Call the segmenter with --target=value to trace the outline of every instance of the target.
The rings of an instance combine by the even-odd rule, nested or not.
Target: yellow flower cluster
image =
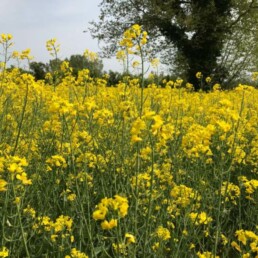
[[[219,256],[214,256],[212,252],[206,251],[204,252],[197,252],[197,254],[198,258],[219,258]]]
[[[60,51],[60,44],[57,44],[57,39],[55,38],[53,38],[49,40],[46,43],[46,47],[51,56],[56,57],[58,52]]]
[[[124,237],[124,241],[119,243],[113,243],[112,246],[113,250],[117,253],[123,255],[128,255],[128,248],[130,248],[130,245],[136,243],[136,239],[135,239],[134,235],[130,234],[131,233],[126,233]]]
[[[95,112],[93,116],[94,119],[96,119],[97,123],[102,126],[108,126],[114,123],[113,113],[109,110],[104,108],[104,109]]]
[[[66,238],[70,240],[70,242],[74,242],[74,238],[72,234],[71,235],[73,223],[72,217],[61,215],[54,221],[53,221],[47,216],[41,216],[37,217],[35,222],[33,226],[33,229],[38,233],[43,233],[43,231],[48,232],[50,233],[50,237],[52,242],[56,242],[58,238],[59,239],[61,240],[65,238]]]
[[[49,164],[47,168],[47,171],[52,171],[54,167],[55,168],[66,168],[67,166],[66,161],[63,156],[58,155],[54,155],[52,156],[46,160],[46,163]]]
[[[60,69],[64,74],[69,76],[72,71],[72,69],[69,65],[69,62],[67,61],[63,61],[61,64]]]
[[[6,247],[2,247],[0,250],[0,257],[4,257],[2,258],[7,257],[9,256],[9,251]]]
[[[4,171],[4,160],[6,160],[2,157],[0,157],[0,192],[6,191],[7,190],[6,185],[7,187],[7,183],[6,180],[2,179],[2,175]]]
[[[132,124],[131,135],[132,135],[131,140],[132,143],[135,143],[143,140],[142,139],[140,136],[141,132],[146,128],[146,124],[145,123],[142,119],[138,117]]]
[[[240,183],[244,188],[246,196],[245,198],[246,198],[250,200],[254,200],[252,196],[258,188],[258,180],[254,179],[248,180],[247,177],[243,176],[241,176],[237,179],[241,182]]]
[[[165,80],[160,86],[152,81],[146,88],[140,87],[141,79],[125,77],[114,87],[107,87],[107,77],[92,78],[88,69],[81,70],[76,77],[72,75],[68,62],[64,62],[47,80],[35,81],[34,77],[15,69],[6,69],[0,80],[0,202],[3,207],[0,217],[4,234],[0,254],[12,256],[20,257],[34,255],[49,257],[55,255],[65,257],[84,257],[88,254],[103,257],[174,257],[210,257],[234,255],[240,250],[243,257],[256,257],[257,244],[255,227],[257,220],[258,129],[257,125],[258,103],[258,91],[253,86],[241,85],[233,90],[221,91],[218,85],[214,85],[214,90],[208,93],[192,92],[192,86],[180,79],[173,81]],[[127,56],[126,47],[133,44],[132,51],[143,45],[144,34],[139,26],[134,26],[134,30],[126,33],[127,40],[123,48]],[[115,191],[123,194],[108,198]],[[56,41],[51,41],[48,46],[56,46]],[[238,229],[239,224],[250,230]],[[23,240],[17,249],[17,239]],[[0,39],[9,43],[7,36]],[[17,58],[21,53],[13,53]],[[59,216],[61,211],[67,214]],[[56,51],[51,47],[50,52]]]
[[[102,220],[101,227],[105,230],[109,230],[117,226],[117,220],[116,218],[122,218],[126,216],[129,208],[128,202],[127,198],[117,195],[116,194],[114,198],[106,198],[102,199],[100,203],[97,205],[97,209],[94,211],[92,216],[94,220]],[[105,219],[110,213],[111,217],[114,212],[115,219],[113,218],[112,217],[109,221]]]
[[[253,72],[252,74],[252,78],[255,82],[257,80],[258,76],[258,72]]]
[[[212,221],[212,218],[208,216],[207,216],[206,212],[197,213],[193,212],[192,211],[189,215],[190,218],[195,225],[206,225]]]
[[[201,198],[197,191],[191,188],[184,185],[176,185],[171,189],[170,194],[171,198],[169,201],[168,212],[171,212],[172,214],[179,215],[182,208],[186,208],[187,206],[191,205],[196,208],[199,206],[199,202],[201,199]]]
[[[162,227],[164,226],[159,226],[156,230],[156,232],[155,230],[156,235],[160,240],[165,241],[171,238],[171,236],[170,231],[166,228]]]
[[[36,212],[34,208],[30,207],[30,205],[27,206],[27,207],[23,209],[23,213],[26,214],[27,214],[33,218],[37,217],[36,216]]]
[[[147,39],[148,35],[146,31],[142,31],[141,25],[135,24],[125,31],[123,35],[123,39],[120,42],[120,46],[124,47],[128,50],[131,50],[134,47],[136,47],[136,51],[140,50],[141,47],[147,43]],[[134,52],[135,51],[131,51],[133,54]],[[130,53],[130,51],[129,52]]]
[[[150,63],[153,68],[157,68],[159,66],[160,62],[161,61],[157,58],[154,58],[150,60]]]
[[[188,156],[194,158],[205,157],[207,163],[211,163],[212,161],[211,156],[213,155],[212,151],[210,147],[211,138],[215,131],[215,126],[210,124],[205,127],[197,124],[195,124],[191,126],[190,127],[184,137],[183,136],[182,145],[183,149]]]
[[[87,48],[84,52],[84,56],[89,60],[92,62],[96,61],[98,58],[98,57],[97,53],[93,52],[88,49]]]
[[[0,192],[2,192],[7,190],[6,185],[7,187],[7,182],[3,179],[0,178]]]
[[[0,44],[5,43],[11,40],[13,37],[11,34],[6,34],[2,33],[1,35]]]
[[[201,72],[197,72],[196,74],[196,78],[199,79],[200,79],[204,76],[203,75]]]
[[[88,256],[84,253],[80,251],[75,248],[72,248],[71,251],[70,255],[66,255],[65,258],[88,258]]]
[[[223,182],[221,189],[221,194],[224,198],[226,203],[227,202],[230,201],[235,205],[237,205],[236,198],[237,200],[240,196],[240,188],[232,183],[228,182]]]
[[[116,58],[120,61],[124,61],[126,58],[126,52],[124,50],[120,50],[116,52]]]
[[[17,51],[13,51],[12,56],[12,58],[17,59],[25,60],[24,59],[30,60],[34,58],[30,55],[31,49],[26,49],[21,52],[21,53]]]
[[[10,156],[5,159],[5,165],[6,169],[9,173],[8,172],[8,177],[10,177],[12,181],[16,179],[24,185],[30,185],[32,184],[32,180],[27,178],[27,174],[24,169],[24,168],[28,166],[27,160],[25,158],[21,158],[17,156]],[[2,184],[4,184],[3,182]]]
[[[254,231],[240,229],[235,232],[235,236],[237,237],[238,243],[235,241],[233,241],[231,242],[231,246],[235,248],[238,251],[242,253],[242,257],[253,257],[252,255],[256,255],[255,257],[257,257],[258,255],[258,235],[253,232]]]

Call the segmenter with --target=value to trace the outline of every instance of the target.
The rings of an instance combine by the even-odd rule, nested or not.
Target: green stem
[[[30,258],[30,254],[28,248],[25,234],[22,223],[20,208],[20,204],[18,203],[16,203],[16,205],[18,216],[19,225],[21,230],[22,236],[22,238],[24,246],[26,252],[27,258]],[[12,184],[12,188],[14,195],[15,200],[17,198],[15,188],[13,182]]]
[[[153,194],[154,178],[154,143],[152,143],[152,157],[151,172],[151,176],[150,187],[148,205],[148,211],[146,223],[145,236],[145,238],[143,248],[143,257],[145,258],[146,256],[145,248],[147,247],[147,241],[149,236],[148,232],[149,234],[148,226],[150,225],[149,221],[150,222],[152,203],[153,199],[152,198]]]
[[[143,101],[144,93],[143,95],[144,91],[143,93],[144,89],[144,62],[143,53],[140,43],[138,43],[140,53],[141,63],[141,93],[140,108],[140,117],[142,116],[143,106]]]
[[[21,131],[22,126],[25,114],[26,107],[27,105],[28,95],[29,87],[27,82],[26,87],[26,91],[24,99],[24,103],[22,109],[21,117],[18,129],[17,138],[16,136],[15,144],[14,148],[12,152],[12,156],[14,156],[17,149],[20,137]]]

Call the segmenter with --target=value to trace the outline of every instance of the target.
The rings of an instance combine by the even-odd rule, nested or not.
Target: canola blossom
[[[143,89],[139,79],[128,78],[111,87],[107,87],[107,77],[93,78],[88,68],[80,71],[77,77],[73,76],[68,62],[62,62],[59,73],[49,74],[45,80],[37,82],[31,74],[22,74],[17,67],[6,71],[3,65],[0,74],[0,202],[1,236],[0,257],[147,257],[258,257],[258,226],[257,221],[258,179],[258,90],[250,85],[239,85],[233,90],[223,91],[208,77],[204,79],[211,84],[211,93],[193,92],[192,86],[180,79],[173,81],[164,81],[159,84],[152,83]],[[147,35],[139,25],[127,30],[120,45],[135,52],[147,42]],[[47,42],[48,51],[54,56],[60,51],[55,38]],[[1,34],[0,44],[10,44],[12,37],[8,34]],[[14,58],[30,58],[30,51],[26,50],[23,57],[17,52],[12,53]],[[98,58],[89,51],[85,51],[88,58]],[[121,52],[118,56],[123,59],[125,54]],[[203,79],[200,71],[196,78]],[[153,59],[153,65],[158,65],[158,61]]]

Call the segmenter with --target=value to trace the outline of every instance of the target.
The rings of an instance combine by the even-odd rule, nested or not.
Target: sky
[[[15,50],[20,51],[29,48],[31,49],[31,55],[34,56],[34,61],[46,63],[51,58],[46,49],[46,41],[52,38],[56,38],[60,46],[59,58],[63,59],[74,54],[83,54],[84,50],[87,49],[96,52],[102,51],[98,46],[97,40],[92,38],[89,32],[84,33],[88,26],[90,21],[98,19],[99,11],[99,5],[102,0],[0,0],[0,33],[8,33],[13,35],[14,46],[11,51]],[[103,59],[105,71],[111,70],[118,71],[122,71],[122,66],[114,59]]]

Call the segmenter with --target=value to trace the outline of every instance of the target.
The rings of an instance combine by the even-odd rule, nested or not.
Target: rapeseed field
[[[163,82],[164,88],[154,82],[143,88],[141,80],[128,77],[113,87],[107,87],[107,78],[92,78],[88,69],[80,71],[77,77],[73,77],[68,62],[62,64],[58,80],[51,74],[43,81],[36,81],[32,75],[20,72],[18,68],[6,69],[3,62],[0,78],[0,257],[55,257],[60,258],[103,257],[197,257],[201,258],[226,257],[258,257],[258,90],[249,85],[240,85],[229,91],[222,91],[216,84],[209,93],[192,91],[191,86],[182,80]],[[134,36],[128,32],[121,44],[131,49],[136,46],[131,40],[138,40],[138,51],[146,44],[146,35],[136,26]],[[11,35],[2,34],[1,44],[9,45],[12,39]],[[27,51],[15,56],[25,59],[31,54]],[[50,53],[54,48],[55,41],[49,41],[48,46]]]

